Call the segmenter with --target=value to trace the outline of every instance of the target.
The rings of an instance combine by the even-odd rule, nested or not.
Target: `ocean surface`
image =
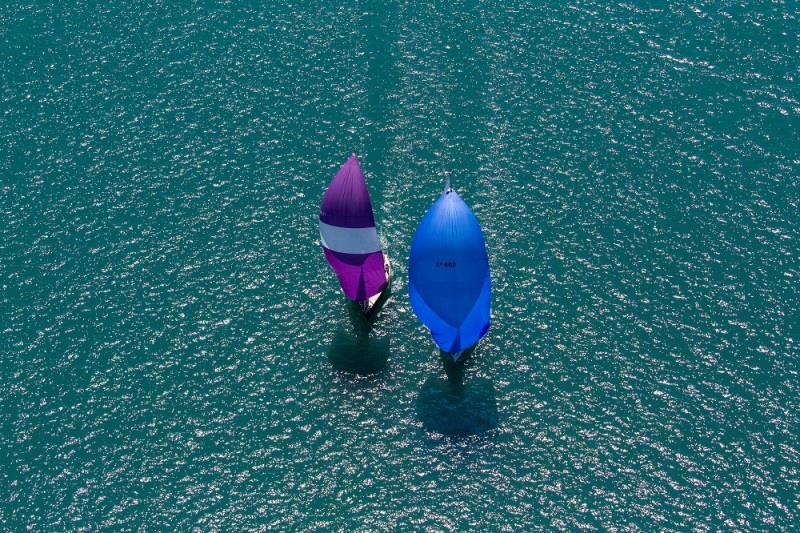
[[[800,229],[800,10],[794,1],[535,2],[193,2],[5,2],[0,12],[0,530],[531,530],[797,530],[800,525]],[[412,232],[449,177],[482,223],[493,273],[492,327],[464,368],[448,375],[431,338],[408,304],[407,261]],[[393,296],[373,324],[365,324],[348,306],[321,252],[317,227],[318,202],[330,179],[352,151],[361,157],[381,235],[394,266]]]

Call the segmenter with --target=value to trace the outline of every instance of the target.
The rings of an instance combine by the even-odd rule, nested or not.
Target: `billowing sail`
[[[384,259],[376,229],[371,203],[363,174],[355,153],[345,163],[334,177],[324,195],[320,209],[319,221],[321,240],[326,258],[337,275],[343,291],[350,300],[364,301],[384,290],[387,284],[387,277],[384,265]]]
[[[471,347],[483,336],[489,327],[490,311],[490,276],[488,258],[482,233],[478,221],[467,204],[448,186],[441,196],[425,214],[419,225],[412,241],[409,265],[409,284],[411,304],[418,317],[430,330],[437,345],[446,352],[455,353]]]

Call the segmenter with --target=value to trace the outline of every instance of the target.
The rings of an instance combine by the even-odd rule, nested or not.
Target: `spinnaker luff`
[[[491,283],[487,251],[479,223],[470,208],[448,184],[444,192],[423,217],[412,240],[409,264],[409,285],[412,308],[421,321],[428,327],[437,345],[455,360],[477,343],[489,328],[490,316]]]
[[[370,199],[364,176],[354,153],[337,172],[323,196],[320,209],[319,222],[321,241],[325,256],[338,278],[342,289],[348,299],[358,302],[364,314],[370,314],[388,288],[390,276],[389,263],[382,251],[376,228]]]

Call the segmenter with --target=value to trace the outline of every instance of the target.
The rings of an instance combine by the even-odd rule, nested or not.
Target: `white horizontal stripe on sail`
[[[350,254],[366,254],[381,251],[381,247],[375,227],[357,228],[348,228],[329,225],[320,220],[320,233],[323,246],[333,251]]]

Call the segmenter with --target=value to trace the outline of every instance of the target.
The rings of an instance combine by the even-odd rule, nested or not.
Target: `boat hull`
[[[358,306],[365,317],[370,318],[374,316],[382,307],[388,298],[391,292],[391,274],[392,276],[391,264],[387,254],[384,253],[384,269],[386,273],[386,288],[381,292],[373,296],[367,300],[357,301]]]
[[[440,355],[444,358],[452,360],[455,363],[468,359],[470,355],[474,352],[476,348],[478,343],[477,342],[469,347],[465,349],[461,350],[457,352],[448,352],[440,349]]]

